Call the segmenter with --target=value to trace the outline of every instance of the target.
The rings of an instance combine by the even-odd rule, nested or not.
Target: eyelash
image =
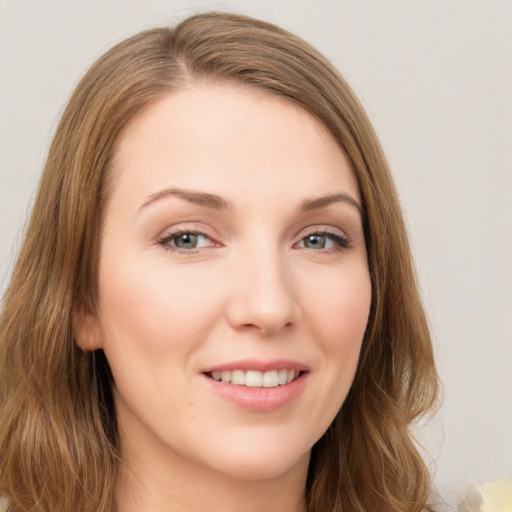
[[[345,235],[340,234],[339,232],[327,229],[313,229],[310,231],[305,233],[299,242],[303,241],[307,238],[313,236],[322,236],[332,240],[336,246],[329,249],[320,249],[324,252],[340,252],[351,248],[352,246],[351,240]],[[320,250],[316,251],[320,253]]]
[[[339,252],[352,248],[351,240],[345,235],[326,229],[321,230],[317,229],[314,229],[304,234],[298,243],[302,242],[309,237],[314,236],[325,237],[333,241],[335,247],[326,249],[322,248],[317,250],[315,249],[310,249],[315,252],[322,252],[326,253]],[[190,229],[181,229],[164,235],[157,240],[157,244],[167,251],[176,252],[183,254],[196,254],[199,249],[182,249],[171,245],[170,242],[182,235],[193,235],[206,238],[214,244],[216,243],[207,235],[203,232]]]

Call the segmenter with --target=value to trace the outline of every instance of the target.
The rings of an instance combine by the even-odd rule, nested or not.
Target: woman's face
[[[307,465],[310,449],[328,427],[341,407],[353,380],[370,307],[371,290],[360,210],[361,202],[357,183],[347,158],[321,124],[303,110],[276,97],[238,87],[201,85],[170,94],[132,121],[121,135],[113,165],[111,194],[106,206],[99,264],[99,308],[97,317],[89,318],[78,338],[85,349],[103,348],[115,378],[114,392],[123,453],[130,464],[163,467],[170,463],[183,472],[196,466],[241,479],[270,478]]]

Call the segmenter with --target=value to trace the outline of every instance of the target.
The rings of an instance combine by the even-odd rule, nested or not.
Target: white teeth
[[[279,383],[278,380],[278,372],[275,370],[271,371],[268,371],[264,373],[263,372],[262,381],[263,387],[277,387]]]
[[[248,387],[264,387],[269,388],[287,384],[293,381],[300,373],[293,370],[281,369],[283,370],[273,370],[264,372],[253,370],[249,370],[217,371],[211,372],[211,376],[214,380],[225,383],[230,383],[234,385],[244,385]]]
[[[235,385],[245,385],[245,372],[242,370],[235,370],[232,372],[231,379],[231,383]]]
[[[288,381],[288,370],[284,369],[278,372],[278,381],[279,385],[282,385],[287,383]]]
[[[245,373],[245,385],[249,387],[262,387],[263,376],[262,372],[258,371],[250,370]]]

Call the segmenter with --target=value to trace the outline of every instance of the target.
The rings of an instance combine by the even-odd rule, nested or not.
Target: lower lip
[[[237,406],[251,412],[270,412],[278,410],[293,402],[301,393],[305,386],[308,374],[307,372],[303,372],[298,378],[287,384],[269,388],[259,387],[249,387],[241,385],[235,385],[228,383],[219,382],[203,374],[203,376],[215,392],[228,401]]]

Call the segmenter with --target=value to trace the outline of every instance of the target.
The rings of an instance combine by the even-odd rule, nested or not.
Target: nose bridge
[[[232,292],[229,313],[231,323],[238,328],[242,327],[247,328],[251,327],[257,329],[267,336],[297,321],[299,312],[299,308],[294,293],[291,273],[286,256],[277,243],[263,237],[252,240],[233,260],[234,281],[234,288]]]

